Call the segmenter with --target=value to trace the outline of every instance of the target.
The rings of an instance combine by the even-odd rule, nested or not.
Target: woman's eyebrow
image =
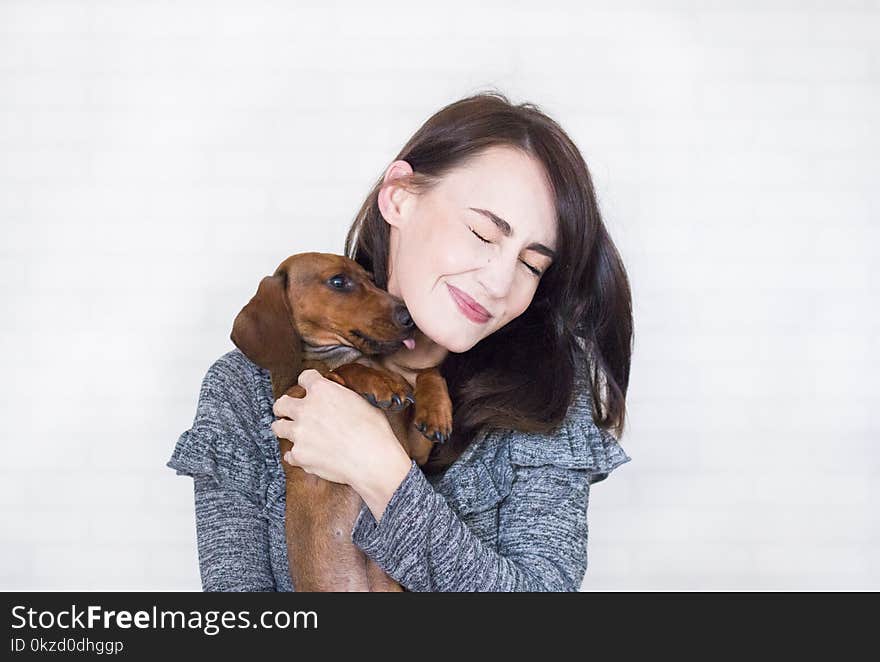
[[[512,237],[514,233],[512,227],[505,220],[488,210],[478,208],[468,207],[473,211],[480,213],[491,220],[497,226],[504,236],[508,237]],[[555,251],[543,244],[539,243],[533,243],[525,248],[555,259],[556,255]]]

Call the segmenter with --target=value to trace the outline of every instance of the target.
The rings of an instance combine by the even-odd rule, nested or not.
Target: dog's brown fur
[[[369,274],[354,261],[339,255],[304,252],[285,259],[272,275],[263,278],[254,297],[236,317],[230,339],[249,359],[270,372],[274,398],[306,395],[296,380],[303,370],[314,368],[324,376],[358,392],[385,411],[398,440],[419,465],[426,461],[433,443],[447,440],[452,428],[452,409],[445,381],[436,368],[419,371],[414,385],[367,357],[391,353],[403,347],[403,340],[412,336],[415,329],[402,302],[374,284]],[[363,501],[351,487],[318,478],[282,461],[286,477],[286,533],[291,576],[296,591],[402,591],[401,587],[353,544],[350,534]],[[289,440],[279,439],[281,456],[293,446]]]

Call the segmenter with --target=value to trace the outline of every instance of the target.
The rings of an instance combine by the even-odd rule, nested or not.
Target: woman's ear
[[[402,160],[396,160],[388,168],[385,174],[383,184],[379,191],[377,202],[380,212],[385,220],[394,227],[399,227],[405,220],[404,205],[413,194],[404,184],[406,178],[414,173],[410,164]]]

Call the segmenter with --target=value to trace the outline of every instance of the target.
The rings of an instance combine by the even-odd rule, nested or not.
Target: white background
[[[484,88],[498,88],[517,102],[532,101],[561,123],[580,147],[593,173],[607,225],[625,260],[633,286],[636,335],[624,447],[633,460],[592,489],[587,589],[880,589],[878,382],[878,174],[880,170],[880,7],[877,2],[670,1],[389,3],[16,1],[0,0],[0,282],[4,291],[0,399],[3,424],[0,475],[0,589],[199,589],[191,481],[164,466],[179,435],[191,425],[201,380],[210,364],[230,349],[231,320],[286,255],[310,249],[341,253],[344,235],[368,190],[413,132],[441,106]]]

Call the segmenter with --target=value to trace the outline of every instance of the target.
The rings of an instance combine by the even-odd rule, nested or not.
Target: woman
[[[272,400],[268,374],[235,349],[214,363],[204,379],[194,426],[182,435],[168,466],[194,478],[200,566],[204,590],[292,590],[284,538],[284,477],[279,458],[278,436],[295,443],[285,460],[323,478],[351,485],[365,501],[351,534],[353,542],[405,588],[412,591],[577,591],[587,567],[587,510],[590,486],[630,459],[609,431],[623,432],[632,340],[631,296],[625,270],[601,220],[589,172],[577,148],[558,125],[532,104],[513,105],[498,92],[467,97],[440,110],[418,130],[372,189],[349,232],[345,252],[373,274],[377,284],[403,299],[418,329],[416,344],[384,359],[387,366],[414,381],[415,370],[440,365],[452,398],[454,426],[450,440],[436,447],[422,468],[403,452],[382,412],[356,394],[310,370],[299,376],[307,397]]]

